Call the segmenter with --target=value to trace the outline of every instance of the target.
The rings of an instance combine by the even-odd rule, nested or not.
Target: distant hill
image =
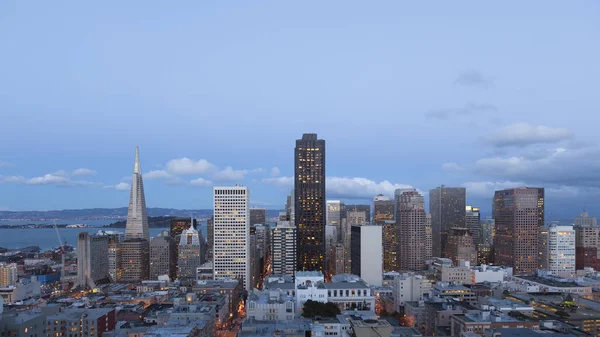
[[[36,220],[61,219],[84,220],[109,219],[124,219],[127,215],[127,207],[119,208],[103,208],[81,209],[54,210],[48,211],[0,211],[0,219],[9,220]],[[194,210],[188,209],[156,208],[147,208],[148,217],[188,217],[192,215],[197,218],[209,218],[212,214],[212,209],[198,209]],[[266,210],[267,218],[277,216],[281,210]]]

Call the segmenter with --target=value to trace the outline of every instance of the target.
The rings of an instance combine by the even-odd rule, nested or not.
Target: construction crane
[[[65,290],[66,288],[66,283],[67,283],[65,271],[65,254],[66,254],[62,240],[56,224],[56,221],[54,219],[54,227],[59,243],[60,250],[61,256],[61,277],[60,277],[62,289]]]

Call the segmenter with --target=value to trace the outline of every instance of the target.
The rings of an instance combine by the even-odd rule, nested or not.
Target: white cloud
[[[278,167],[273,167],[271,170],[271,176],[276,177],[280,175],[281,173]]]
[[[196,178],[198,179],[191,180],[190,183],[192,186],[197,187],[210,187],[212,184],[212,182],[203,178]]]
[[[457,85],[473,87],[487,88],[493,85],[493,79],[484,75],[482,72],[474,69],[469,69],[461,72],[453,84]]]
[[[179,175],[202,174],[215,170],[215,165],[211,163],[204,159],[201,159],[197,161],[184,157],[185,158],[176,159],[172,160],[167,163],[167,170],[171,173]]]
[[[96,174],[97,172],[93,170],[85,168],[81,168],[74,170],[72,173],[72,175],[77,176],[91,176]]]
[[[248,172],[248,170],[234,170],[231,166],[227,166],[226,168],[218,172],[213,175],[213,179],[219,181],[238,181],[243,180]]]
[[[0,168],[5,167],[9,167],[13,166],[12,164],[8,162],[0,161]]]
[[[26,180],[26,178],[22,176],[4,176],[0,175],[0,183],[24,183]]]
[[[262,168],[256,168],[258,169],[254,169],[249,172],[251,173],[264,173],[265,170]]]
[[[343,177],[328,177],[326,185],[328,196],[342,198],[372,198],[377,195],[381,194],[393,197],[395,189],[412,188],[412,185],[402,184],[396,184],[385,180],[378,183],[370,179],[358,177],[351,178]]]
[[[51,174],[47,174],[43,176],[35,177],[31,178],[26,181],[26,184],[33,185],[48,185],[52,184],[57,185],[67,185],[72,182],[69,178],[64,175],[64,171],[59,171]]]
[[[481,197],[490,198],[494,196],[494,191],[518,187],[527,185],[522,182],[506,181],[498,181],[494,182],[486,181],[478,181],[476,182],[467,182],[463,184],[469,197],[473,196],[477,197]]]
[[[292,188],[294,184],[294,182],[293,177],[281,176],[282,177],[278,177],[266,178],[262,179],[262,182],[268,184],[274,185],[283,188]]]
[[[442,169],[445,171],[450,172],[457,172],[464,171],[464,168],[459,165],[458,164],[453,162],[448,162],[450,163],[445,163],[442,165]]]
[[[573,135],[572,131],[562,128],[554,128],[541,125],[536,126],[526,123],[515,123],[499,129],[492,133],[487,137],[487,141],[494,146],[502,147],[511,146],[524,147],[530,145],[544,143],[555,143],[570,139]]]
[[[148,180],[165,179],[170,179],[174,177],[173,174],[163,170],[152,170],[154,171],[150,171],[143,174],[143,178]]]
[[[108,189],[113,189],[121,191],[125,191],[130,189],[130,184],[122,182],[119,183],[115,185],[106,185],[102,187]]]

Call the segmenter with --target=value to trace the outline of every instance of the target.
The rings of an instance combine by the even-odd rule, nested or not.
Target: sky
[[[394,188],[412,186],[424,193],[441,184],[467,187],[467,201],[489,213],[494,190],[525,185],[546,187],[547,214],[575,216],[584,208],[600,213],[600,141],[597,136],[600,113],[600,3],[596,1],[411,2],[315,1],[180,1],[176,2],[106,1],[96,3],[72,1],[35,2],[3,0],[0,5],[0,210],[40,210],[127,206],[135,148],[139,144],[148,207],[212,208],[212,186],[226,186],[238,183],[249,186],[252,206],[281,208],[292,187],[294,141],[310,131],[326,141],[327,199],[341,199],[349,203],[367,203],[377,194],[393,195]]]

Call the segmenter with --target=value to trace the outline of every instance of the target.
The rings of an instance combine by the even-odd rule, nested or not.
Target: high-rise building
[[[139,157],[139,149],[137,146],[136,149],[133,172],[132,175],[132,180],[126,227],[126,239],[132,239],[141,238],[149,241],[149,230],[143,183],[142,175]]]
[[[83,288],[95,288],[98,281],[109,276],[108,255],[108,248],[109,240],[108,236],[102,235],[90,235],[86,232],[82,232],[78,235],[77,258],[77,265],[78,269],[77,276],[77,285]]]
[[[149,241],[141,238],[136,239],[131,239],[123,241],[120,245],[121,255],[121,280],[127,282],[140,282],[149,278]]]
[[[383,239],[384,267],[384,271],[395,271],[397,268],[396,252],[397,242],[395,220],[395,201],[386,196],[380,194],[374,198],[373,207],[373,223],[382,226]]]
[[[427,213],[429,214],[426,214],[425,223],[425,260],[428,261],[432,259],[432,233],[431,218],[431,214]]]
[[[122,276],[121,259],[121,249],[120,245],[124,240],[125,236],[124,233],[116,232],[106,232],[108,237],[108,272],[111,279],[114,282],[120,281]]]
[[[424,197],[415,189],[396,190],[396,223],[398,242],[398,250],[397,257],[400,270],[420,270],[424,268],[426,255],[425,247],[426,243],[426,215],[424,207]]]
[[[351,271],[346,267],[349,265],[348,260],[346,257],[347,252],[343,244],[338,243],[332,248],[334,251],[333,257],[334,261],[333,275],[346,273]]]
[[[446,251],[444,255],[449,258],[458,266],[460,261],[468,261],[472,265],[477,265],[477,251],[475,245],[474,245],[472,236],[468,228],[461,228],[455,227],[450,229],[447,238],[448,242],[445,246]]]
[[[287,197],[287,199],[285,207],[286,215],[286,220],[283,221],[290,221],[291,225],[295,225],[295,191],[293,188],[291,192]]]
[[[150,239],[150,257],[149,276],[151,280],[157,280],[159,276],[168,275],[171,280],[177,279],[177,256],[176,241],[169,235],[160,235]]]
[[[357,225],[367,224],[371,222],[371,206],[362,204],[356,204],[352,205],[346,205],[345,208],[346,212],[346,216],[349,220],[350,226]]]
[[[214,187],[213,191],[214,201],[214,239],[213,254],[214,280],[221,280],[233,278],[241,280],[245,290],[252,290],[252,285],[250,279],[250,267],[249,263],[250,255],[250,246],[249,241],[250,237],[249,212],[249,188],[237,185],[232,187]]]
[[[465,228],[465,222],[466,198],[466,192],[465,188],[455,188],[442,186],[430,190],[429,194],[430,212],[432,220],[432,257],[442,257],[444,250],[447,234],[452,227],[456,227]]]
[[[575,266],[576,262],[575,249],[575,232],[572,226],[554,226],[549,226],[548,241],[548,268],[552,273],[554,275],[561,277],[574,277],[576,269]]]
[[[584,211],[583,211],[580,216],[576,216],[574,221],[574,225],[580,227],[597,227],[598,225],[597,221],[597,217],[593,216],[589,216],[588,212]]]
[[[148,279],[149,275],[149,234],[147,213],[141,168],[139,157],[139,150],[137,146],[135,156],[127,219],[125,237],[125,241],[121,243],[121,265],[122,271],[121,280],[131,282],[137,282]]]
[[[191,226],[181,234],[178,249],[177,277],[183,284],[190,285],[193,283],[196,278],[196,272],[198,267],[202,265],[203,261],[202,250],[202,244],[197,230],[196,230]]]
[[[295,177],[294,200],[295,224],[297,228],[297,270],[304,271],[325,271],[325,235],[326,215],[325,168],[325,141],[317,138],[317,134],[304,134],[301,139],[297,140],[295,150]]]
[[[9,285],[15,284],[18,280],[18,269],[16,263],[8,263],[0,262],[0,287],[5,287]]]
[[[378,225],[353,225],[351,231],[352,252],[351,265],[351,273],[357,275],[372,286],[381,286],[383,277],[383,256],[382,233],[382,226]]]
[[[480,265],[484,264],[488,265],[494,263],[493,245],[495,232],[495,223],[493,219],[489,220],[480,221],[479,232],[479,241],[477,245],[478,263]]]
[[[382,240],[383,248],[384,271],[387,272],[396,271],[398,268],[397,252],[398,250],[398,241],[396,225],[396,220],[386,220],[382,226],[382,232],[383,236]]]
[[[250,208],[250,226],[252,226],[258,224],[266,224],[266,210],[265,208],[261,208],[253,207],[254,208]]]
[[[292,225],[290,221],[280,221],[272,230],[271,250],[272,260],[272,274],[288,275],[293,277],[296,269],[296,227]]]
[[[596,217],[589,216],[587,212],[583,212],[580,216],[576,216],[574,229],[576,234],[576,269],[579,270],[590,267],[596,270],[600,270],[600,258],[599,254],[600,234],[600,228],[598,226]]]
[[[473,239],[473,245],[476,247],[479,243],[480,218],[480,208],[468,205],[466,206],[465,223],[465,228],[469,229],[471,235]]]
[[[379,225],[383,225],[387,221],[394,220],[395,216],[395,202],[388,197],[380,194],[374,198],[373,205],[373,213],[374,211],[373,223]]]
[[[192,218],[193,220],[193,227],[196,228],[198,224],[197,219],[190,217],[186,218],[180,218],[174,219],[170,221],[170,230],[169,232],[172,239],[176,240],[178,244],[179,240],[178,236],[188,229],[189,229],[192,224]]]
[[[495,264],[512,267],[515,275],[534,274],[539,267],[539,252],[538,239],[540,230],[544,225],[544,188],[537,188],[522,187],[513,189],[508,189],[495,192],[493,208],[493,216],[495,220],[494,256]]]
[[[538,269],[545,270],[549,270],[549,226],[545,225],[539,228],[538,235],[538,259],[537,263],[538,265]]]
[[[334,226],[336,229],[337,236],[334,243],[342,241],[341,240],[342,233],[341,228],[341,219],[345,218],[345,205],[342,201],[336,200],[327,200],[327,215],[326,217],[328,226]]]
[[[207,221],[207,256],[206,260],[211,261],[213,260],[214,234],[214,216],[211,216]]]

